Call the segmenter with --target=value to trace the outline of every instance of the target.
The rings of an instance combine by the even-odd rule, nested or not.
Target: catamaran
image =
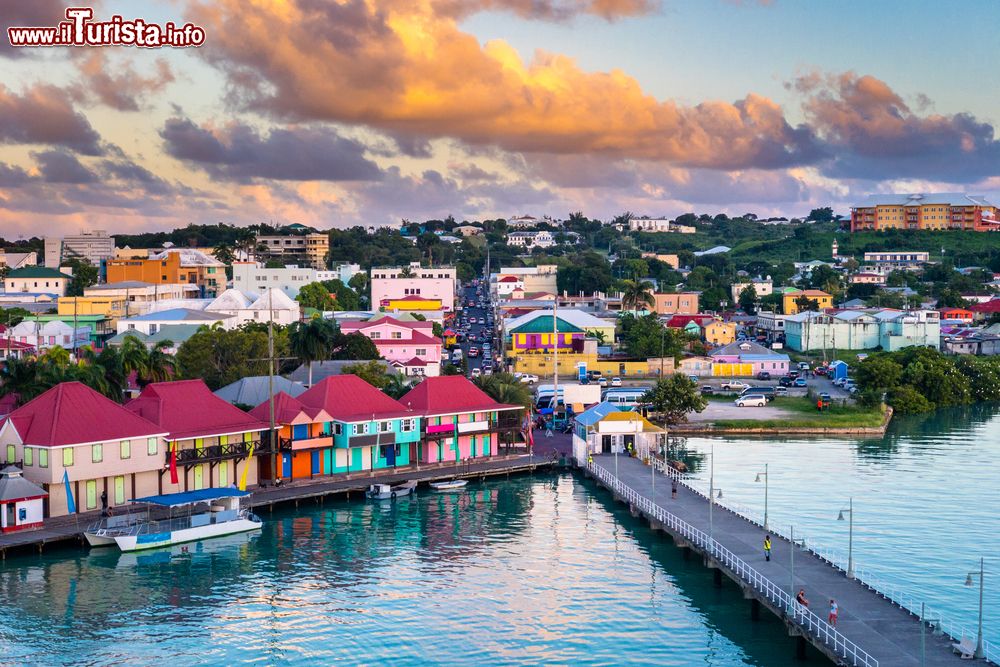
[[[249,492],[228,488],[214,488],[133,499],[132,504],[146,504],[147,512],[145,517],[138,513],[105,518],[87,529],[85,536],[91,546],[117,545],[121,551],[126,552],[162,547],[209,538],[256,530],[262,527],[262,521],[248,510],[240,506],[240,499],[249,496]],[[152,508],[167,508],[166,518],[152,518]],[[189,508],[188,512],[182,516],[173,516],[175,508]]]

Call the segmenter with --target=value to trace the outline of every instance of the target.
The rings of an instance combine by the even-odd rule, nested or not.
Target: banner
[[[76,503],[72,492],[68,475],[68,471],[64,470],[63,482],[64,482],[67,501],[68,514],[73,514],[77,513]]]

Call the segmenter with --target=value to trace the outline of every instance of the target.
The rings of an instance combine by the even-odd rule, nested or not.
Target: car
[[[860,392],[860,389],[855,385],[851,385],[847,390],[849,394],[853,396]]]
[[[750,394],[748,395],[739,397],[733,403],[738,407],[765,407],[767,403],[767,400],[765,396],[758,394]]]
[[[841,387],[843,386],[847,379],[848,378],[837,378],[832,381],[833,386]]]
[[[486,323],[486,322],[485,318],[480,317],[477,322],[481,325],[485,325]]]
[[[785,376],[780,378],[778,382],[780,387],[786,388],[792,386],[794,379],[788,376]]]
[[[829,402],[831,400],[831,396],[829,393],[825,392],[821,392],[819,395],[819,399],[825,402]]]
[[[479,356],[479,350],[477,347],[473,346],[474,347],[470,347],[468,354],[469,357],[475,357]]]
[[[484,376],[488,376],[493,374],[493,370],[491,366],[487,366],[485,367],[484,367],[482,372]]]
[[[770,372],[766,371],[759,371],[756,376],[758,380],[770,380],[771,376]]]
[[[800,374],[798,370],[796,369],[791,369],[790,371],[789,369],[787,376],[793,379],[797,378]]]
[[[622,381],[620,377],[613,377],[610,382],[610,386],[615,387],[621,387],[622,385]]]
[[[774,388],[775,397],[782,396],[788,396],[788,388],[784,386],[779,386]]]
[[[799,362],[798,365],[798,369],[801,371],[808,371],[810,367],[808,362]]]
[[[470,377],[472,378],[476,378],[481,376],[481,370],[479,367],[475,367],[471,369],[470,373]]]
[[[688,379],[695,383],[697,383],[700,379],[698,376],[694,375],[688,375]]]
[[[522,383],[530,385],[537,383],[539,379],[537,375],[529,374],[524,373],[519,375],[518,380]]]
[[[740,381],[730,381],[722,384],[721,388],[726,391],[742,391],[750,386],[750,385]]]
[[[808,385],[807,381],[803,378],[796,378],[793,383],[793,386],[799,388],[807,387]]]
[[[709,385],[705,385],[700,388],[700,394],[707,396],[713,395],[715,391],[713,387]]]
[[[590,370],[588,371],[587,372],[587,376],[592,379],[594,379],[598,378],[602,376],[602,372],[597,370]]]
[[[609,383],[608,379],[602,376],[597,378],[597,381],[600,387],[607,387]]]

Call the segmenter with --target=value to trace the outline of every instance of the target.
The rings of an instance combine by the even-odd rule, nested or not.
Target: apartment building
[[[997,216],[997,207],[982,196],[959,193],[918,193],[911,194],[870,195],[863,205],[852,208],[851,219],[851,231],[878,231],[890,229],[929,230],[1000,231],[1000,221]]]
[[[629,230],[633,231],[656,232],[667,232],[687,234],[692,234],[696,232],[695,228],[691,226],[679,225],[665,218],[633,218],[629,220]]]
[[[372,308],[384,309],[390,307],[390,302],[402,300],[406,297],[419,297],[440,300],[442,311],[447,312],[454,312],[457,275],[455,267],[421,267],[419,262],[414,262],[405,267],[380,267],[371,269],[371,290]]]
[[[261,251],[269,257],[282,260],[295,260],[306,266],[321,270],[326,268],[326,259],[329,252],[329,235],[321,233],[311,233],[300,235],[263,235],[256,237],[258,248],[263,247]]]
[[[692,315],[698,313],[699,303],[699,293],[695,292],[683,292],[679,293],[653,293],[654,301],[653,311],[660,315],[671,315],[675,314]]]
[[[151,254],[148,258],[112,259],[107,261],[107,283],[134,281],[163,285],[174,284],[196,285],[202,297],[213,298],[224,290],[227,282],[224,264],[208,254],[192,248],[167,248],[162,251]]]
[[[114,240],[105,230],[94,230],[90,231],[81,231],[80,234],[67,236],[60,238],[47,236],[44,240],[45,254],[44,263],[47,267],[56,268],[66,261],[74,258],[88,261],[91,265],[99,267],[107,260],[114,258],[115,254]]]

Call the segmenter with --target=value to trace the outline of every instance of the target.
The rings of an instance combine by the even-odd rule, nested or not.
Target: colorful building
[[[718,346],[726,345],[735,341],[738,327],[735,322],[727,322],[715,320],[703,326],[702,333],[705,341],[710,344]]]
[[[940,343],[940,314],[935,311],[903,311],[887,309],[883,310],[848,310],[829,313],[803,312],[786,318],[785,330],[786,344],[790,349],[803,352],[826,349],[873,349],[879,347],[889,352],[910,346],[938,347]]]
[[[12,412],[0,424],[0,441],[7,463],[15,463],[22,469],[24,478],[40,486],[48,495],[45,504],[45,517],[58,517],[69,513],[64,478],[68,480],[76,511],[83,512],[99,509],[101,495],[106,492],[109,506],[123,505],[133,498],[182,489],[160,485],[165,464],[164,429],[78,382],[67,382],[56,386]]]
[[[459,461],[494,456],[499,453],[501,444],[509,446],[514,440],[514,435],[521,430],[524,407],[498,403],[463,376],[442,376],[424,380],[399,400],[401,404],[421,415],[423,426],[421,439],[417,446],[416,462],[423,464]]]
[[[15,293],[48,294],[60,297],[64,295],[73,277],[52,268],[41,266],[29,266],[10,271],[3,280],[4,290],[7,294]]]
[[[228,486],[239,482],[246,467],[247,486],[257,485],[258,478],[271,480],[271,449],[267,423],[262,422],[213,394],[201,379],[149,384],[138,396],[124,406],[126,410],[155,424],[164,435],[166,446],[160,460],[158,487],[145,495]],[[178,474],[178,486],[172,486],[168,467],[174,467]]]
[[[285,479],[302,479],[332,473],[334,456],[331,426],[332,418],[320,407],[307,406],[285,392],[278,392],[273,399],[273,412],[280,452],[279,477]],[[272,407],[266,399],[249,413],[263,423],[270,423]]]
[[[375,470],[406,466],[417,458],[417,446],[420,439],[421,416],[354,375],[336,375],[322,380],[298,397],[298,401],[309,408],[322,409],[331,419],[330,432],[334,438],[329,469],[330,474]],[[327,469],[324,459],[324,475]]]
[[[864,205],[852,208],[851,219],[851,231],[880,231],[888,229],[931,230],[998,231],[1000,227],[996,206],[983,197],[959,193],[928,193],[924,194],[904,194],[870,195]]]
[[[526,353],[544,353],[555,348],[571,350],[589,335],[604,339],[605,344],[613,344],[615,337],[615,322],[601,319],[580,310],[572,309],[559,309],[555,312],[550,308],[531,311],[523,315],[502,321],[503,338],[508,349],[508,355]],[[553,327],[553,316],[559,321]]]
[[[747,341],[742,341],[729,344],[708,353],[712,360],[712,375],[718,377],[752,377],[761,372],[767,372],[774,376],[787,375],[789,367],[789,357],[784,354],[779,354],[759,344]]]
[[[789,290],[783,293],[782,299],[783,305],[783,311],[785,315],[792,315],[799,312],[799,308],[796,302],[800,298],[805,297],[816,304],[816,310],[822,310],[833,306],[833,296],[821,290],[809,289],[806,290]]]
[[[208,254],[192,248],[169,248],[145,258],[113,259],[107,261],[107,283],[134,281],[157,284],[184,284],[195,285],[202,297],[215,298],[225,287],[227,281],[224,264]]]
[[[390,311],[420,312],[429,311],[439,311],[443,310],[442,300],[438,298],[427,298],[413,295],[395,299],[387,299],[383,310]]]
[[[454,312],[457,276],[455,267],[421,267],[418,261],[406,267],[389,267],[371,268],[371,290],[372,308],[385,310],[390,308],[390,302],[408,297],[419,297],[440,301],[442,310],[446,312]]]
[[[699,293],[695,292],[684,292],[680,293],[653,293],[654,302],[653,311],[661,315],[696,315],[699,311]]]
[[[944,308],[939,310],[940,315],[942,320],[955,320],[967,323],[972,323],[976,314],[971,310],[960,308]]]
[[[637,411],[624,411],[609,402],[602,402],[575,417],[572,443],[574,456],[578,462],[584,462],[589,455],[599,454],[623,453],[632,450],[641,458],[645,458],[653,454],[659,455],[667,433],[664,429],[653,424]]]
[[[372,340],[379,352],[380,356],[397,367],[402,369],[405,375],[439,376],[443,347],[443,341],[432,334],[434,323],[427,321],[419,321],[405,322],[389,316],[384,316],[365,322],[345,322],[340,325],[343,334],[359,333]]]

